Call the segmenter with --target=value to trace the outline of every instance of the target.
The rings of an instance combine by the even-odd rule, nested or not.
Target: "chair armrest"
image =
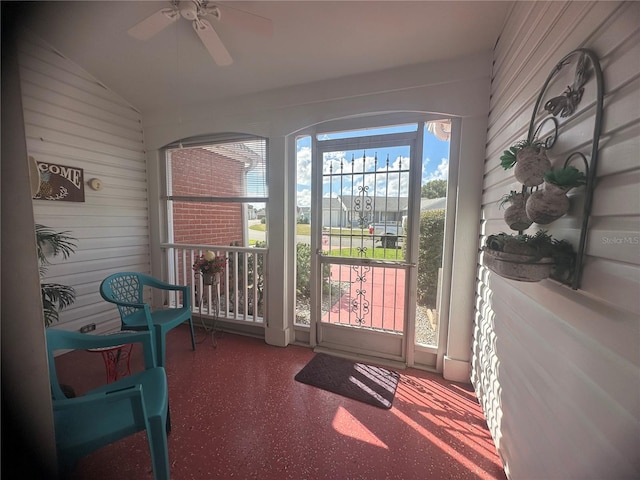
[[[93,348],[112,347],[125,344],[142,343],[145,361],[145,368],[152,368],[157,366],[154,347],[153,338],[154,333],[152,329],[144,331],[128,332],[117,332],[106,335],[102,335],[86,334],[49,328],[46,332],[47,336],[48,350],[67,349],[83,349],[87,350]]]
[[[139,397],[141,407],[145,408],[142,401],[143,395],[142,383],[119,388],[114,388],[112,391],[89,393],[79,397],[63,399],[53,399],[53,405],[54,411],[58,411],[62,412],[66,410],[92,406],[95,404],[101,404]]]
[[[152,277],[147,276],[145,279],[145,283],[150,286],[156,288],[166,290],[177,290],[182,291],[186,294],[189,288],[188,286],[171,284],[157,279]]]
[[[186,285],[180,285],[170,284],[159,280],[152,277],[146,277],[145,282],[147,285],[151,287],[169,291],[178,291],[182,292],[183,296],[183,305],[189,309],[190,309],[191,305],[190,287]]]

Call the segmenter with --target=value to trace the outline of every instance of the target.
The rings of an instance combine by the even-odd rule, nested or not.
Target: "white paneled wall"
[[[472,379],[510,479],[563,479],[640,478],[640,2],[515,2],[495,49],[491,105],[487,139],[482,214],[482,241],[490,234],[508,230],[496,202],[512,189],[520,189],[511,172],[502,170],[499,159],[501,152],[517,141],[526,138],[532,111],[540,88],[556,63],[575,48],[590,48],[599,57],[604,75],[604,114],[598,170],[581,289],[576,291],[550,280],[531,284],[506,280],[479,266],[476,304]],[[561,123],[560,139],[548,155],[556,167],[574,150],[589,154],[595,109],[593,90],[592,80],[575,115]],[[547,228],[556,236],[576,242],[579,235],[581,194],[577,190],[570,213]],[[559,84],[552,87],[559,95],[567,85]],[[534,233],[539,227],[535,225],[526,233]]]
[[[99,296],[99,283],[110,273],[125,270],[150,272],[146,163],[140,114],[129,104],[75,64],[36,38],[28,36],[20,44],[20,72],[28,154],[37,160],[82,168],[85,181],[85,203],[33,200],[35,221],[59,231],[66,231],[77,239],[78,249],[68,260],[54,259],[55,264],[49,269],[46,281],[73,286],[77,295],[75,303],[61,312],[59,326],[66,329],[75,330],[88,323],[96,323],[98,333],[119,327],[119,317],[116,309]],[[99,178],[103,184],[103,190],[93,191],[86,183],[90,178]]]

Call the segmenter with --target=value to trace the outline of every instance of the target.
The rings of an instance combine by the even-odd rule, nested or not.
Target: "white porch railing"
[[[184,245],[180,244],[162,244],[161,248],[165,252],[168,271],[168,281],[173,284],[190,286],[192,310],[194,314],[206,315],[215,319],[235,321],[254,324],[264,324],[264,316],[266,300],[266,248],[229,246]],[[227,260],[226,269],[220,274],[220,283],[212,285],[203,285],[202,276],[194,271],[192,267],[198,257],[208,250],[212,251],[218,256],[224,256]],[[172,303],[177,299],[171,299]]]

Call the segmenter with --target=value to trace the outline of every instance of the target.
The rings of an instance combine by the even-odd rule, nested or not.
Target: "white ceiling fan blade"
[[[179,11],[168,8],[160,10],[138,23],[128,30],[129,35],[140,40],[146,40],[152,37],[171,24],[180,17]]]
[[[233,61],[228,51],[222,42],[220,38],[208,21],[203,19],[200,19],[193,22],[193,27],[216,64],[223,66],[230,65]]]
[[[224,23],[250,31],[265,37],[269,37],[273,35],[273,21],[267,18],[229,6],[219,4],[209,5],[207,9],[210,13],[218,18],[218,20]]]

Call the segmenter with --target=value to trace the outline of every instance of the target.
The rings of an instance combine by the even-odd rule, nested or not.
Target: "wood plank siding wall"
[[[499,158],[503,150],[525,137],[538,92],[556,63],[575,48],[589,48],[598,55],[604,74],[604,119],[597,179],[581,290],[574,291],[551,280],[530,284],[503,279],[479,265],[474,331],[472,379],[510,479],[640,478],[640,318],[640,2],[514,2],[495,50],[483,194],[481,243],[490,234],[508,230],[497,204],[503,194],[520,188],[511,171],[501,169]],[[561,128],[562,147],[551,150],[552,165],[560,165],[571,151],[589,151],[595,110],[593,98],[584,98],[577,111]],[[576,207],[550,227],[554,235],[575,240],[580,223]],[[528,234],[540,228],[534,224]]]
[[[76,167],[84,169],[85,189],[85,203],[33,200],[35,220],[58,231],[67,231],[78,240],[78,250],[66,261],[54,259],[55,263],[49,270],[46,281],[73,286],[77,295],[75,303],[61,312],[59,326],[69,330],[78,330],[83,324],[96,323],[98,333],[119,328],[119,317],[116,309],[99,296],[99,284],[105,276],[118,271],[150,272],[148,209],[146,163],[140,113],[81,68],[39,40],[30,36],[20,42],[19,58],[27,147],[29,154],[37,160]],[[103,189],[95,192],[85,184],[92,178],[102,179]]]

